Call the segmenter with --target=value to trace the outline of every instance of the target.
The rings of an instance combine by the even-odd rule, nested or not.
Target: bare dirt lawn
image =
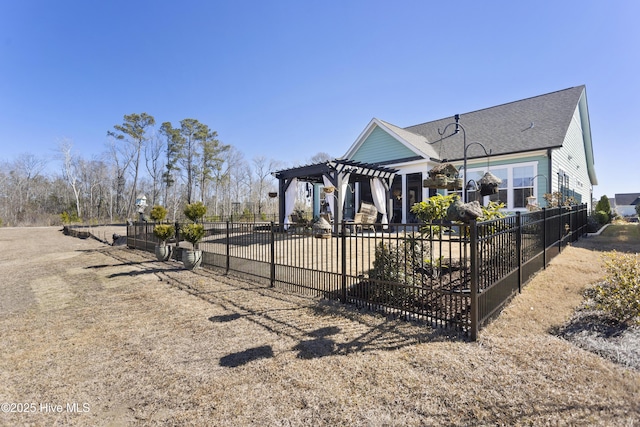
[[[59,228],[0,228],[0,396],[2,425],[90,425],[103,426],[137,425],[290,426],[314,425],[393,426],[449,425],[640,425],[640,372],[588,351],[552,333],[567,323],[582,300],[583,289],[601,278],[600,250],[612,250],[617,243],[602,236],[587,239],[567,249],[529,283],[497,320],[484,329],[475,343],[441,335],[422,324],[411,324],[309,297],[288,294],[209,271],[189,272],[177,263],[158,263],[152,254],[62,235]],[[628,250],[640,251],[640,242],[631,243]]]

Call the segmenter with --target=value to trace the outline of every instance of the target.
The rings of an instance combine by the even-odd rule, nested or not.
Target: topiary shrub
[[[614,252],[603,254],[606,273],[604,281],[587,290],[585,296],[591,300],[587,303],[587,307],[608,313],[620,322],[640,324],[640,255]]]
[[[424,201],[418,202],[411,207],[411,211],[420,221],[428,223],[437,220],[445,218],[449,207],[458,197],[456,194],[446,195],[437,194]]]
[[[186,205],[183,212],[187,218],[194,222],[198,222],[202,220],[202,219],[206,214],[207,209],[205,205],[201,202],[197,202]]]
[[[156,205],[151,208],[150,215],[151,219],[155,222],[161,222],[165,219],[167,215],[167,211],[165,207],[158,205]]]
[[[180,231],[182,237],[193,245],[194,250],[198,250],[198,245],[200,241],[204,238],[205,234],[204,226],[202,224],[190,223],[181,227]]]
[[[156,237],[160,240],[162,245],[165,245],[167,240],[171,238],[175,235],[175,228],[173,225],[165,224],[158,224],[154,226],[153,232]]]

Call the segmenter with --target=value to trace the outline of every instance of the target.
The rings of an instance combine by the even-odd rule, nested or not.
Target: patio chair
[[[353,222],[355,227],[356,233],[358,230],[363,231],[365,228],[370,230],[375,231],[375,225],[377,220],[378,212],[374,205],[366,202],[361,202],[359,211],[355,214]]]

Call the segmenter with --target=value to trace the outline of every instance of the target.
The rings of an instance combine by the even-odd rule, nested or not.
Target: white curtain
[[[349,180],[350,174],[345,174],[342,181],[338,197],[338,200],[340,208],[344,211],[344,205],[346,198],[346,193],[349,186]],[[343,221],[345,220],[343,214]]]
[[[376,208],[382,215],[381,221],[384,229],[388,228],[388,222],[386,202],[385,194],[386,194],[384,186],[382,180],[379,178],[371,178],[371,186],[373,201]]]
[[[290,183],[285,193],[285,210],[284,229],[287,230],[292,222],[289,216],[293,213],[298,190],[298,182],[297,178],[293,178]]]

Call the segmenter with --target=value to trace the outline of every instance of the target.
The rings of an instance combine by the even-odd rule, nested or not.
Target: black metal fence
[[[226,273],[240,274],[266,286],[333,299],[408,319],[423,320],[436,327],[453,328],[466,333],[475,341],[478,332],[522,287],[537,272],[541,269],[570,242],[575,241],[587,232],[587,210],[585,205],[568,208],[554,208],[466,225],[448,224],[391,224],[385,228],[379,224],[372,229],[351,223],[340,224],[337,233],[328,236],[314,233],[313,229],[293,224],[285,231],[284,226],[270,222],[225,222],[205,223],[206,235],[199,247],[203,252],[202,266]],[[152,251],[158,241],[152,234],[153,224],[137,223],[127,227],[128,247]],[[178,238],[178,250],[173,252],[180,259],[180,249],[191,246]]]

